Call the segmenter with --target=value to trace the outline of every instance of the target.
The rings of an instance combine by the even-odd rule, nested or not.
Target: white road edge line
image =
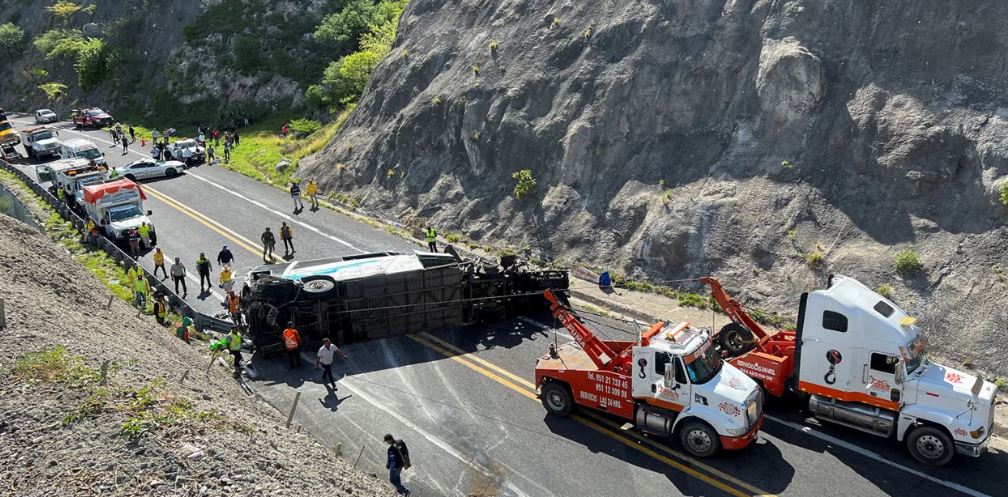
[[[809,427],[777,418],[773,416],[765,415],[765,418],[829,443],[843,448],[878,462],[883,463],[891,467],[905,472],[917,477],[973,497],[992,497],[989,495],[957,483],[938,478],[889,460],[880,455],[869,450],[823,433],[818,432]]]
[[[765,418],[792,429],[843,448],[875,461],[883,463],[893,468],[900,470],[917,477],[973,497],[992,497],[992,496],[957,483],[938,478],[889,460],[872,451],[814,430],[810,427],[788,421],[765,414]],[[548,329],[554,328],[529,317],[521,316],[517,319],[535,326]],[[562,332],[557,333],[570,337]]]
[[[347,382],[345,377],[339,382],[346,388],[366,402],[374,406],[383,411],[446,452],[466,466],[470,467],[482,473],[490,478],[494,478],[494,473],[489,469],[465,456],[449,444],[431,433],[426,431],[362,391]],[[511,490],[517,495],[522,496],[528,496],[509,481],[505,480],[500,482]]]
[[[247,202],[257,206],[267,211],[313,232],[345,246],[360,253],[366,253],[363,249],[359,248],[352,244],[332,235],[325,233],[317,228],[295,218],[283,212],[271,208],[262,203],[242,195],[212,181],[188,171],[187,176],[203,181],[219,189],[237,197]]]

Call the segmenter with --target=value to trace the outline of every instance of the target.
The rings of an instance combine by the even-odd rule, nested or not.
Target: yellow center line
[[[142,187],[145,192],[164,202],[173,208],[202,224],[231,242],[257,256],[262,256],[261,252],[258,248],[254,246],[254,242],[240,235],[219,223],[164,194],[145,185]]]
[[[636,433],[623,431],[614,423],[601,417],[594,413],[586,412],[596,422],[578,414],[571,416],[575,421],[642,453],[658,460],[670,466],[738,497],[761,496],[773,496],[771,494],[685,455],[664,447]],[[428,333],[421,333],[417,335],[408,335],[409,338],[454,361],[532,400],[538,401],[534,384],[526,379],[461,349]],[[153,196],[258,257],[262,254],[253,242],[230,229],[174,199],[145,185],[144,189]],[[637,441],[668,453],[689,464],[685,464],[662,454],[657,451],[617,435],[617,433],[627,433]],[[746,494],[720,480],[698,471],[690,466],[695,466],[751,492]]]
[[[740,497],[759,496],[773,497],[775,495],[736,478],[686,455],[662,446],[636,433],[624,431],[616,424],[593,413],[585,413],[603,424],[598,423],[578,414],[570,416],[575,421],[625,445],[722,490]],[[495,365],[462,350],[428,333],[421,333],[407,337],[472,370],[481,374],[533,400],[538,400],[534,387],[531,383]],[[617,433],[627,433],[639,442],[672,455],[685,463],[677,461],[654,450],[617,435]],[[721,479],[716,479],[691,467],[696,466]],[[502,375],[511,378],[529,387],[519,386],[509,380],[502,378]],[[748,491],[742,492],[723,481],[728,481]],[[484,368],[476,363],[489,365],[494,371]],[[605,428],[604,424],[612,428]]]

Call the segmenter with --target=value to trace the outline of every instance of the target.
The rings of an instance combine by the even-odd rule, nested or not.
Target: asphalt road
[[[585,412],[564,420],[546,416],[531,387],[534,363],[553,340],[569,340],[547,315],[489,325],[465,327],[346,346],[349,361],[339,363],[339,390],[334,393],[322,385],[306,351],[301,368],[289,371],[283,359],[256,360],[251,386],[266,401],[286,413],[297,391],[302,393],[294,421],[353,461],[359,457],[358,468],[384,476],[384,433],[390,432],[409,443],[414,466],[404,477],[416,496],[455,495],[561,496],[578,495],[644,496],[695,495],[809,495],[908,496],[1005,495],[1008,484],[1008,455],[996,449],[979,460],[959,457],[948,467],[935,469],[917,464],[902,445],[844,428],[819,425],[787,402],[767,402],[767,421],[757,443],[745,450],[701,461],[685,456],[676,443],[646,438],[631,430],[620,430],[620,420]],[[160,245],[169,257],[179,256],[192,269],[200,250],[213,260],[221,246],[229,244],[241,275],[262,262],[258,239],[265,225],[277,231],[281,220],[293,225],[298,259],[388,250],[408,251],[419,247],[375,227],[326,209],[294,215],[290,197],[281,191],[223,169],[204,165],[176,178],[145,183]],[[220,288],[201,296],[193,278],[187,300],[204,313],[221,311]],[[122,157],[103,132],[83,131],[106,150],[113,167],[140,157],[141,149]],[[620,334],[615,323],[601,327],[604,334]],[[64,128],[62,138],[79,132]],[[153,267],[148,254],[142,263]]]

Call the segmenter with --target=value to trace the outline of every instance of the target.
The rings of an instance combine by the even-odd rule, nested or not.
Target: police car
[[[119,175],[133,181],[145,179],[165,177],[171,178],[181,173],[185,168],[184,164],[179,161],[157,161],[152,158],[144,158],[133,162],[125,166],[117,168]]]

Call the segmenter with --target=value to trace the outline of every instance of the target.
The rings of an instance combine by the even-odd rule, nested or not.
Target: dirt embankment
[[[221,367],[207,368],[209,358],[204,345],[187,345],[124,302],[113,298],[99,281],[41,233],[0,214],[0,295],[5,301],[7,326],[0,331],[0,461],[0,495],[35,496],[64,495],[213,495],[270,496],[292,495],[367,496],[392,495],[391,488],[371,475],[365,475],[308,436],[284,429],[279,415],[268,406],[257,406]],[[101,364],[108,360],[107,385],[101,385]]]

